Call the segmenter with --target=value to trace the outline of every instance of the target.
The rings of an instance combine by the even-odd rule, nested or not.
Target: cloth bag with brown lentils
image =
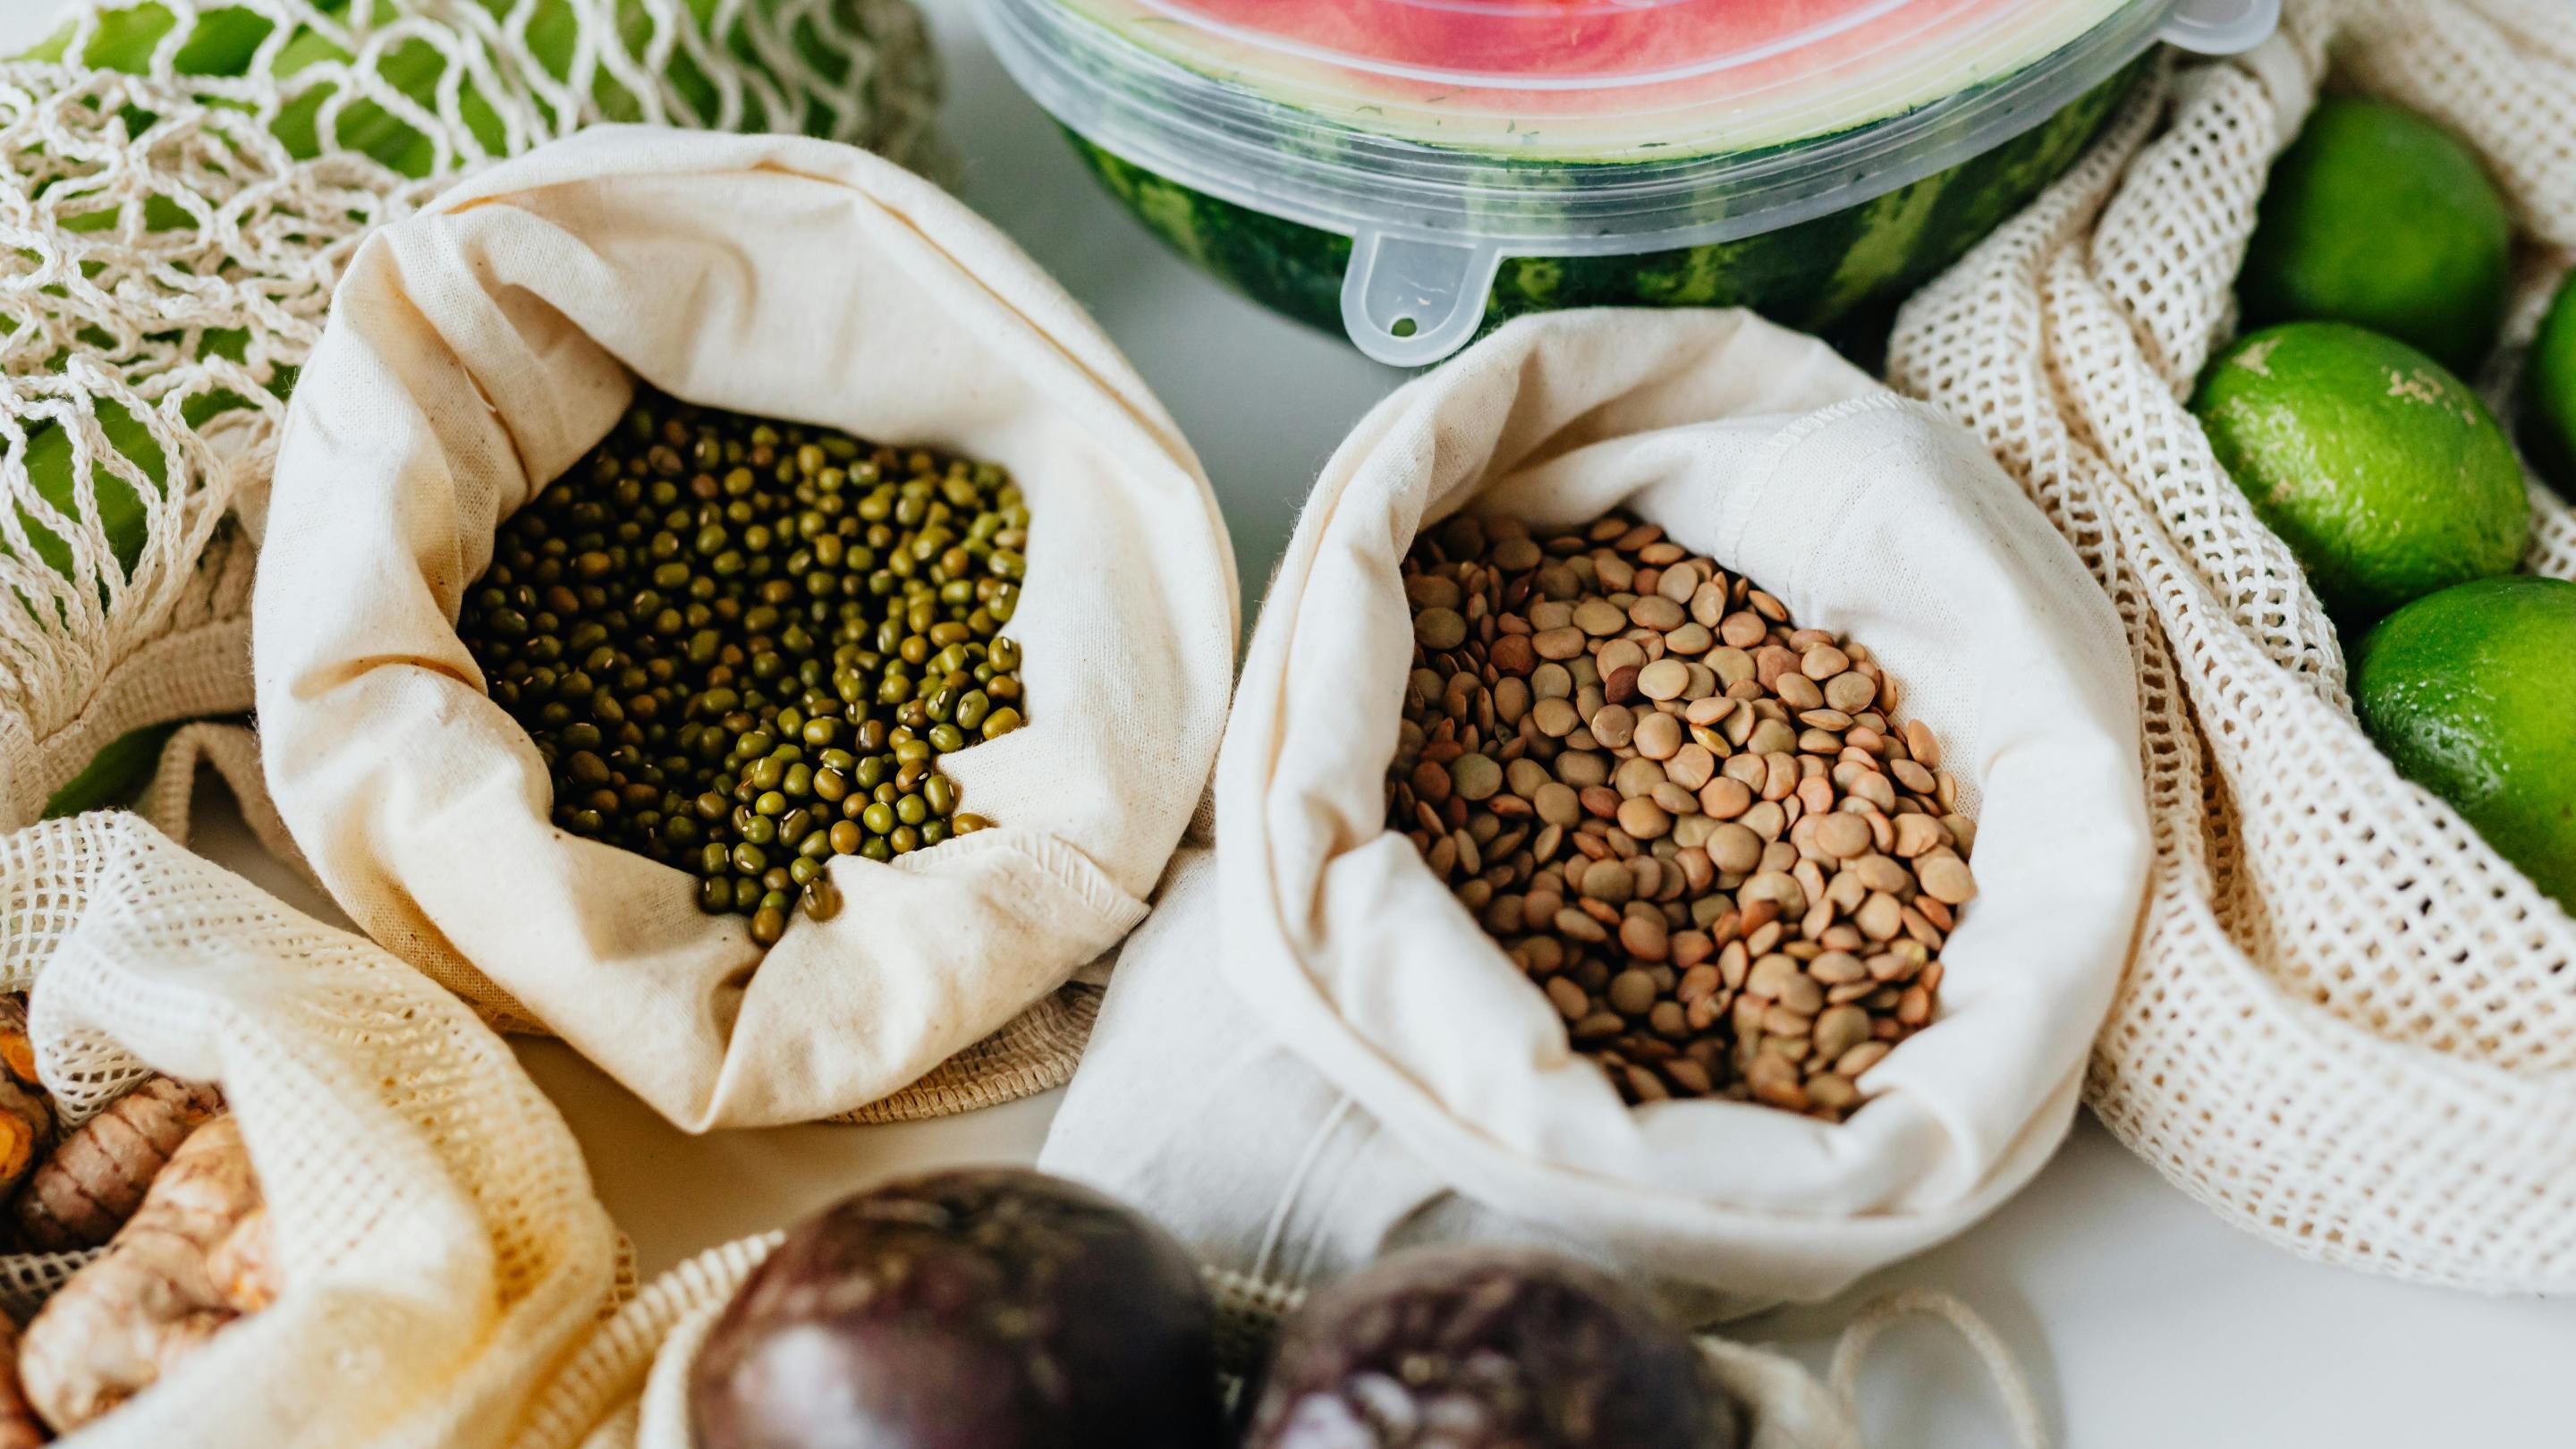
[[[1820,343],[1739,313],[1601,311],[1517,321],[1381,404],[1333,457],[1303,514],[1254,636],[1216,776],[1214,848],[1180,862],[1160,910],[1123,952],[1096,1034],[1041,1160],[1148,1208],[1216,1267],[1292,1288],[1329,1279],[1390,1248],[1425,1239],[1532,1237],[1657,1282],[1692,1315],[1834,1293],[1861,1274],[1957,1232],[2028,1180],[2061,1139],[2137,919],[2147,849],[2134,689],[2112,611],[2064,540],[1963,429],[1879,387]]]

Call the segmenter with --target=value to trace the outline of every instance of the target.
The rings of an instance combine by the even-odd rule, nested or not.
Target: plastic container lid
[[[1378,360],[1411,367],[1438,360],[1473,336],[1502,256],[1621,254],[1759,235],[1858,204],[1964,161],[2042,122],[2160,40],[2208,53],[2242,50],[2271,33],[2279,0],[985,0],[996,53],[1047,110],[1091,143],[1196,191],[1355,239],[1342,299],[1352,340]]]

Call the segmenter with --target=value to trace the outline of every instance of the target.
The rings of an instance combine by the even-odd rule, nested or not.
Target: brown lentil
[[[1538,534],[1511,518],[1454,517],[1418,539],[1403,568],[1414,617],[1414,667],[1389,780],[1389,817],[1548,998],[1574,1040],[1631,1103],[1705,1097],[1749,1100],[1838,1121],[1864,1101],[1859,1079],[1897,1043],[1936,1018],[1941,947],[1976,888],[1969,864],[1974,835],[1927,727],[1891,717],[1899,691],[1864,645],[1795,625],[1780,600],[1664,538],[1660,528],[1616,515]]]

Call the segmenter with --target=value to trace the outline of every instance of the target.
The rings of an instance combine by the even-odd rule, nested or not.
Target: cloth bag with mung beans
[[[1216,1268],[1293,1288],[1331,1278],[1388,1249],[1430,1239],[1533,1238],[1652,1280],[1693,1316],[1834,1293],[1862,1273],[1956,1233],[2030,1178],[2061,1139],[2136,922],[2147,850],[2133,687],[2113,616],[2070,548],[1963,429],[1875,384],[1820,343],[1740,313],[1607,311],[1519,320],[1382,403],[1327,464],[1257,626],[1215,782],[1215,845],[1178,865],[1155,917],[1130,941],[1041,1163],[1151,1210]]]
[[[1138,922],[1209,776],[1226,706],[1238,605],[1228,540],[1204,477],[1171,421],[1088,316],[999,233],[930,183],[853,148],[795,138],[736,138],[604,127],[488,171],[372,240],[355,260],[293,404],[270,507],[254,614],[254,665],[267,776],[281,814],[326,889],[370,935],[504,1021],[553,1030],[683,1128],[791,1122],[848,1113],[903,1089],[1055,992]],[[506,523],[622,420],[638,381],[685,403],[838,429],[897,449],[933,449],[1007,470],[1030,514],[1024,576],[1004,635],[1018,651],[1024,728],[939,757],[963,807],[993,824],[889,859],[843,853],[825,868],[840,908],[799,913],[765,952],[744,914],[704,912],[690,872],[557,826],[547,759],[495,698],[457,623]]]

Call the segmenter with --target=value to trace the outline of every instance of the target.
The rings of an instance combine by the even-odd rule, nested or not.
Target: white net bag
[[[289,385],[314,344],[341,268],[365,234],[412,212],[456,172],[607,119],[816,134],[868,146],[909,164],[925,159],[936,84],[923,23],[902,0],[493,0],[88,0],[34,58],[0,66],[0,360],[0,589],[26,606],[0,608],[0,828],[29,822],[111,742],[147,724],[249,708],[247,616],[252,544],[238,517],[256,517]]]
[[[2493,1292],[2566,1290],[2576,1276],[2576,924],[2435,797],[2403,780],[2354,722],[2337,637],[2288,552],[2257,520],[2184,406],[2199,370],[2234,331],[2233,286],[2271,160],[2294,136],[2327,74],[2435,116],[2481,149],[2540,259],[2529,271],[2535,294],[2564,271],[2576,241],[2576,16],[2556,0],[2292,0],[2280,36],[2246,57],[2190,65],[2139,96],[2077,171],[1907,306],[1890,347],[1890,380],[1947,408],[1981,433],[2085,557],[2123,616],[2139,676],[2156,855],[2139,948],[2092,1058],[2087,1095],[2107,1126],[2173,1180],[2240,1226],[2311,1258]],[[2533,572],[2576,575],[2576,517],[2536,486]],[[2526,336],[2538,305],[2517,309]]]
[[[473,1446],[503,1443],[545,1378],[609,1308],[619,1288],[620,1247],[567,1126],[502,1044],[464,1005],[370,942],[320,926],[121,812],[96,812],[0,836],[0,989],[29,990],[37,1066],[67,1124],[85,1120],[151,1072],[219,1085],[242,1131],[269,1210],[281,1283],[275,1300],[168,1367],[158,1384],[83,1430],[82,1445]],[[0,1299],[20,1313],[61,1285],[78,1256],[0,1257]]]

